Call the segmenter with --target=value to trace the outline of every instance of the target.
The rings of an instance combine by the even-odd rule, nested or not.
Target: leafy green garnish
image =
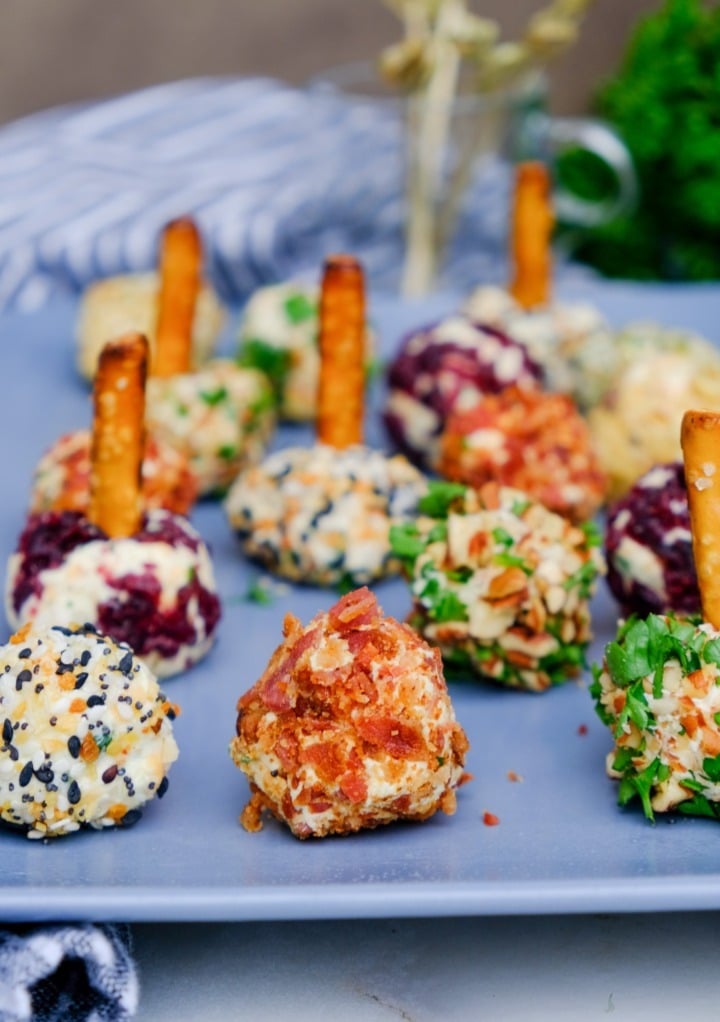
[[[693,797],[678,804],[677,808],[678,812],[684,815],[720,819],[720,806],[716,803],[711,803],[702,793],[697,792]],[[683,785],[690,787],[684,780]]]
[[[220,386],[211,391],[201,391],[200,396],[201,400],[210,407],[214,407],[228,398],[228,390],[224,386]]]
[[[249,584],[243,599],[247,602],[255,603],[259,605],[270,606],[273,602],[273,596],[268,587],[261,578],[255,577]]]
[[[598,574],[598,569],[596,565],[593,561],[589,560],[582,564],[580,568],[565,580],[562,587],[567,591],[577,588],[580,596],[585,599],[589,598],[592,595],[594,584]]]
[[[501,527],[497,527],[492,530],[492,535],[495,542],[506,547],[512,546],[514,542],[512,535],[505,529]]]
[[[670,768],[657,757],[641,772],[627,772],[623,777],[620,783],[618,793],[618,801],[620,805],[625,805],[636,796],[640,798],[645,815],[649,820],[654,821],[654,813],[650,802],[652,789],[658,784],[664,782],[670,775]]]
[[[101,752],[106,750],[113,740],[113,735],[110,731],[106,731],[99,735],[95,734],[94,739],[98,748]]]
[[[287,318],[291,323],[296,324],[306,321],[314,317],[317,312],[317,305],[312,301],[303,293],[295,293],[288,296],[284,303],[284,308]]]
[[[533,569],[522,557],[508,553],[499,553],[492,557],[493,564],[505,567],[516,567],[521,569],[528,576],[532,575]]]
[[[411,566],[425,549],[425,540],[420,534],[415,524],[410,522],[390,525],[389,540],[392,552],[404,562],[410,562]]]
[[[236,359],[238,366],[256,369],[264,373],[271,385],[275,401],[279,402],[282,395],[291,366],[291,353],[285,348],[276,347],[259,338],[248,338],[243,341]]]
[[[421,513],[437,518],[447,517],[451,504],[458,498],[464,496],[467,490],[466,485],[458,483],[432,480],[428,484],[428,490],[420,499],[418,506]]]
[[[581,524],[580,528],[585,534],[587,546],[591,548],[602,546],[602,534],[600,529],[594,521],[588,521]]]
[[[419,594],[419,599],[426,608],[430,618],[438,623],[450,621],[468,621],[468,611],[462,600],[452,591],[443,587],[437,575],[427,578],[423,588]]]
[[[232,444],[227,444],[217,448],[217,454],[220,459],[227,461],[233,460],[238,454],[238,449],[236,445]]]

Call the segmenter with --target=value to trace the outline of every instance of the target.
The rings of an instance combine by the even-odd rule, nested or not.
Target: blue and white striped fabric
[[[187,213],[196,216],[205,237],[211,278],[225,300],[241,301],[259,285],[299,274],[315,273],[328,251],[350,250],[363,260],[373,285],[394,287],[402,260],[403,176],[399,120],[391,108],[351,101],[322,89],[298,90],[271,79],[196,79],[158,86],[106,101],[43,112],[0,129],[0,309],[38,309],[59,295],[80,292],[92,279],[155,265],[159,230],[171,217]],[[507,175],[496,166],[466,215],[448,271],[455,287],[503,277],[503,235],[507,204]]]

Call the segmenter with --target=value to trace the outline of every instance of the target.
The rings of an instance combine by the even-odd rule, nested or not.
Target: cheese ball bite
[[[605,545],[608,571],[607,582],[613,594],[620,604],[624,615],[672,612],[679,615],[696,614],[700,612],[700,596],[694,562],[686,482],[682,462],[656,466],[640,477],[627,494],[608,509],[605,533]]]
[[[618,799],[621,806],[639,798],[646,816],[651,820],[656,812],[678,811],[683,814],[720,818],[720,778],[717,767],[720,743],[720,631],[696,618],[683,620],[652,614],[645,619],[632,618],[622,626],[615,640],[606,646],[602,666],[596,670],[591,692],[600,719],[610,728],[614,745],[607,757],[607,775],[619,781]]]
[[[309,448],[293,447],[277,451],[239,476],[224,502],[228,520],[241,541],[245,553],[271,571],[293,581],[328,586],[349,583],[359,585],[398,572],[400,565],[390,550],[389,535],[391,526],[411,518],[426,484],[424,477],[401,454],[391,457],[360,444],[339,450],[324,443]]]
[[[0,820],[25,832],[29,838],[56,838],[86,827],[95,829],[130,826],[139,819],[143,806],[156,796],[163,797],[168,785],[168,770],[179,754],[171,726],[177,711],[159,689],[155,677],[126,644],[119,644],[86,625],[76,630],[56,626],[41,630],[25,626],[0,648],[0,702],[2,706],[2,743],[0,747]]]
[[[30,512],[71,510],[88,513],[91,466],[91,431],[79,430],[61,436],[42,456],[34,471],[31,490]],[[145,450],[142,466],[142,501],[146,508],[161,507],[179,514],[188,514],[198,497],[198,483],[185,455],[169,444],[151,435],[146,437]]]
[[[498,286],[483,285],[474,290],[463,305],[463,312],[475,321],[502,331],[525,347],[532,360],[541,367],[545,384],[552,391],[570,394],[582,410],[591,407],[607,389],[617,371],[614,335],[600,312],[589,303],[572,303],[552,302],[526,309],[506,290]]]
[[[436,467],[439,456],[439,437],[451,412],[472,406],[487,395],[496,393],[513,384],[523,388],[535,388],[540,383],[541,371],[522,346],[494,328],[484,326],[463,315],[454,315],[435,324],[419,329],[406,336],[389,368],[387,398],[384,415],[386,427],[395,445],[417,464]]]
[[[118,642],[127,642],[157,676],[168,676],[189,668],[209,652],[221,613],[209,553],[199,534],[185,519],[158,508],[144,514],[139,531],[131,536],[112,539],[80,512],[46,512],[30,515],[8,564],[6,588],[6,614],[12,628],[31,622],[36,629],[59,625],[71,628],[89,622]]]
[[[243,312],[237,358],[240,365],[257,369],[265,373],[272,384],[278,405],[278,413],[281,419],[301,422],[314,420],[316,415],[320,359],[318,342],[320,287],[296,281],[289,281],[260,288],[252,294]],[[368,325],[365,338],[366,356],[370,357],[373,347],[373,332]]]
[[[142,333],[148,338],[152,350],[155,342],[160,282],[157,272],[120,275],[98,281],[87,288],[81,300],[76,331],[77,343],[76,359],[79,373],[90,381],[94,376],[100,352],[108,339],[120,336],[130,331]],[[200,290],[195,313],[192,336],[193,364],[199,367],[212,355],[225,318],[225,312],[219,299],[210,286],[206,284]]]
[[[252,796],[240,820],[251,831],[260,830],[264,811],[286,824],[297,838],[347,834],[400,820],[425,820],[440,810],[450,815],[456,810],[456,789],[461,782],[468,741],[454,714],[438,654],[405,625],[383,615],[374,595],[364,588],[346,595],[328,611],[320,613],[305,627],[289,613],[284,622],[284,641],[276,650],[260,680],[238,700],[237,734],[229,746],[233,761],[249,778]]]
[[[165,377],[152,376],[147,380],[146,399],[146,425],[153,435],[180,451],[187,459],[202,496],[223,495],[241,470],[261,459],[275,425],[274,403],[270,387],[264,375],[257,370],[240,368],[228,359],[216,359],[192,373],[182,373]]]
[[[591,518],[603,502],[606,490],[606,480],[593,450],[587,424],[568,395],[526,390],[513,387],[486,398],[468,410],[457,410],[449,418],[440,439],[439,473],[447,478],[478,487],[491,480],[522,490],[548,508],[577,522]]]
[[[594,526],[577,527],[518,490],[487,483],[478,491],[457,483],[431,483],[416,522],[394,529],[391,539],[394,550],[404,563],[414,603],[409,623],[441,652],[446,663],[506,687],[540,692],[577,674],[583,665],[587,645],[591,638],[590,601],[604,567]]]

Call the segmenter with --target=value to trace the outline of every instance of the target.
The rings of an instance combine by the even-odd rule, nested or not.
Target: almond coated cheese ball
[[[328,611],[320,613],[305,627],[290,614],[284,621],[284,638],[260,679],[238,702],[237,733],[230,746],[231,758],[250,780],[251,798],[240,819],[247,830],[260,830],[265,811],[287,824],[297,838],[345,834],[399,820],[425,820],[440,810],[451,815],[456,809],[455,789],[462,781],[467,739],[455,716],[444,679],[439,654],[408,627],[383,614],[374,595],[364,587],[344,596]]]

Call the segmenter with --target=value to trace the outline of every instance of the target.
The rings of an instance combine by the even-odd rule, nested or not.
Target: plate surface
[[[618,809],[615,788],[603,771],[611,739],[597,719],[584,680],[538,695],[496,690],[472,680],[450,683],[456,713],[472,741],[468,767],[475,779],[460,790],[455,817],[438,816],[423,824],[397,825],[351,837],[301,842],[273,821],[258,834],[246,834],[236,821],[247,797],[247,783],[228,757],[238,696],[255,681],[281,637],[281,617],[290,610],[305,622],[337,598],[328,591],[290,587],[266,607],[244,599],[257,569],[244,562],[219,505],[205,503],[192,516],[211,546],[224,609],[218,644],[206,660],[187,675],[166,681],[163,688],[183,708],[174,728],[182,755],[171,771],[168,795],[148,806],[140,823],[127,831],[86,832],[45,844],[0,830],[0,919],[34,922],[53,918],[132,921],[247,920],[518,914],[720,908],[720,832],[714,822],[682,818],[647,823],[638,809]],[[5,559],[13,549],[23,521],[32,469],[43,450],[63,431],[89,425],[89,392],[74,370],[72,336],[75,307],[69,303],[38,314],[0,318],[1,361],[5,386],[0,404],[5,470],[0,510],[0,549]],[[720,344],[720,287],[666,288],[588,283],[561,294],[594,300],[615,324],[643,317],[697,329]],[[392,350],[402,331],[454,308],[451,295],[409,305],[377,298],[372,309],[385,353]],[[615,627],[616,609],[603,587],[595,600],[593,661]],[[376,586],[384,610],[402,619],[410,606],[405,584],[397,580]],[[312,442],[309,429],[281,430],[276,444]],[[367,439],[382,444],[377,417],[371,408]],[[482,824],[485,810],[500,818],[497,827]],[[223,344],[232,351],[233,323]],[[510,770],[522,776],[521,783],[508,780]]]

